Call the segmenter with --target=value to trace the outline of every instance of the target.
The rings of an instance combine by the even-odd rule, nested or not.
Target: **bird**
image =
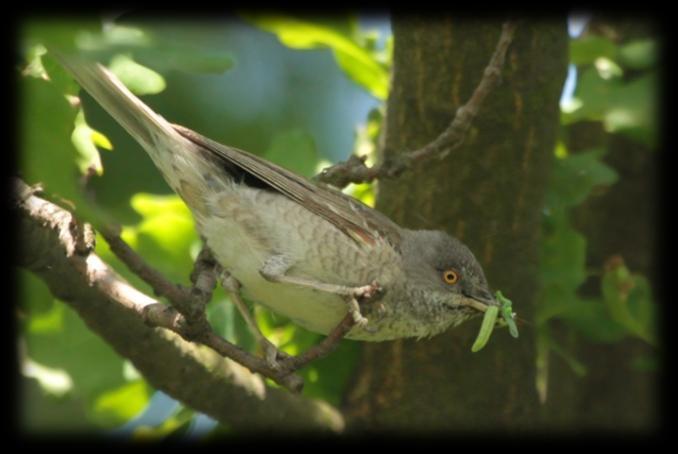
[[[148,154],[172,190],[178,194],[192,212],[197,230],[223,270],[221,283],[234,296],[244,317],[266,349],[267,361],[274,362],[276,357],[240,298],[244,296],[312,332],[327,335],[349,313],[355,323],[345,336],[349,339],[374,342],[405,338],[425,338],[439,334],[481,313],[483,308],[500,305],[493,296],[482,268],[470,249],[458,239],[440,230],[415,230],[401,227],[385,215],[333,187],[305,178],[254,154],[216,142],[186,127],[169,122],[137,97],[105,66],[82,57],[55,52],[55,57],[85,91],[127,131]]]

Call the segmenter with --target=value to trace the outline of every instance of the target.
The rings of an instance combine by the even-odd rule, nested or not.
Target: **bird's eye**
[[[459,274],[456,270],[450,269],[443,271],[443,279],[446,283],[451,285],[456,284],[459,280]]]

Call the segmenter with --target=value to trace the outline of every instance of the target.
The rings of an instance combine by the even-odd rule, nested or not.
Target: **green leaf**
[[[588,298],[584,299],[575,297],[569,301],[567,310],[559,315],[559,319],[563,320],[568,326],[574,329],[591,341],[605,343],[613,343],[618,342],[627,336],[627,331],[623,326],[611,319],[602,300],[598,298]]]
[[[122,373],[123,367],[122,359],[99,337],[91,332],[75,312],[63,303],[57,302],[53,310],[54,323],[29,322],[23,333],[28,357],[45,368],[61,371],[69,376],[72,383],[69,393],[72,398],[81,399],[88,409],[94,412],[94,405],[100,395],[124,384],[125,380]],[[28,315],[32,319],[32,314]]]
[[[305,381],[304,392],[305,396],[324,400],[332,405],[339,406],[344,398],[346,388],[349,384],[360,356],[361,343],[349,340],[343,340],[335,350],[327,357],[315,361],[310,365],[300,371]],[[316,336],[314,342],[318,342],[320,338]]]
[[[655,40],[651,39],[633,40],[623,45],[618,49],[617,58],[622,65],[628,68],[637,70],[650,68],[656,66],[658,62],[658,46]]]
[[[136,193],[130,201],[132,208],[142,216],[147,217],[161,216],[168,213],[174,215],[184,218],[192,216],[190,211],[181,199],[175,195],[158,195],[143,193]]]
[[[138,95],[155,94],[162,92],[166,87],[165,80],[161,75],[146,67],[137,63],[128,56],[120,54],[114,57],[111,61],[109,68],[132,92]]]
[[[300,130],[293,130],[276,134],[273,139],[271,144],[265,153],[265,157],[269,160],[286,168],[296,173],[309,177],[314,175],[319,158],[313,138],[305,132]]]
[[[107,52],[118,52],[122,50],[128,50],[136,48],[143,48],[151,46],[153,43],[151,38],[146,31],[138,27],[128,26],[111,23],[107,23],[105,27],[100,27],[95,30],[84,30],[77,36],[77,43],[80,50],[101,55]]]
[[[165,195],[161,196],[139,193],[132,196],[131,205],[143,218],[136,226],[127,226],[123,231],[122,238],[141,255],[171,279],[177,282],[185,281],[190,274],[193,263],[190,251],[193,244],[199,241],[191,213],[181,199],[175,195]]]
[[[372,95],[382,100],[386,99],[389,86],[389,74],[387,66],[379,61],[375,53],[370,51],[369,39],[362,43],[349,30],[355,30],[355,22],[350,22],[342,27],[335,24],[324,24],[317,21],[313,22],[290,17],[278,16],[248,16],[247,18],[255,25],[266,31],[276,34],[280,41],[289,47],[299,49],[330,48],[333,52],[338,64],[351,79],[368,90]]]
[[[617,47],[614,42],[606,38],[598,36],[587,36],[570,41],[570,62],[578,66],[592,64],[597,58],[604,57],[612,59],[617,55]]]
[[[63,94],[54,84],[48,81],[25,76],[20,82],[21,98],[21,150],[19,165],[22,176],[28,184],[42,182],[46,190],[72,202],[77,206],[82,199],[77,183],[79,173],[76,164],[76,154],[71,142],[71,134],[76,113],[75,109],[70,107]]]
[[[103,167],[97,146],[97,143],[101,144],[110,149],[112,145],[105,136],[89,127],[85,120],[83,111],[81,108],[75,119],[75,127],[71,136],[71,140],[79,155],[76,161],[82,174],[87,174],[91,169],[95,171],[97,175],[103,175]]]
[[[596,68],[586,68],[579,77],[575,96],[579,107],[562,114],[562,122],[566,125],[579,121],[603,121],[606,131],[613,133],[622,133],[651,147],[657,142],[657,88],[658,81],[655,71],[649,71],[644,74],[629,81],[614,78],[607,80],[603,79]]]
[[[620,132],[651,147],[657,142],[657,90],[658,80],[655,72],[649,72],[644,75],[622,85],[615,85],[610,94],[609,103],[605,111],[604,120],[605,127],[608,132]]]
[[[540,275],[543,287],[553,286],[572,291],[579,287],[586,278],[585,266],[586,254],[586,238],[564,223],[560,223],[554,230],[544,235],[542,246],[542,253]]]
[[[150,397],[151,391],[148,385],[142,380],[127,383],[117,388],[102,393],[96,400],[94,404],[94,412],[97,419],[103,424],[107,426],[111,426],[123,423],[137,416],[148,404]]]
[[[615,170],[606,164],[601,159],[604,153],[604,149],[592,149],[568,155],[564,158],[556,160],[552,172],[550,185],[546,197],[546,205],[549,210],[556,212],[566,208],[578,205],[586,199],[596,187],[612,185],[619,179]]]
[[[214,330],[228,341],[237,345],[247,351],[253,352],[256,346],[256,340],[251,332],[244,319],[235,306],[229,299],[223,295],[223,289],[217,287],[211,302],[206,309],[207,316],[210,323]]]
[[[601,287],[603,299],[612,319],[623,327],[631,334],[654,346],[657,345],[655,322],[655,309],[651,298],[649,284],[645,278],[631,274],[627,267],[622,263],[616,263],[603,276]]]
[[[99,20],[75,20],[62,17],[57,20],[52,19],[27,21],[23,26],[21,32],[22,43],[26,46],[30,46],[39,43],[49,47],[57,48],[62,52],[74,52],[78,47],[78,41],[82,39],[83,35],[88,33],[93,34],[101,30],[101,24]]]
[[[47,50],[42,44],[34,44],[29,47],[25,54],[27,64],[22,71],[22,75],[48,80],[48,74],[44,67],[42,60],[42,56],[46,54]]]

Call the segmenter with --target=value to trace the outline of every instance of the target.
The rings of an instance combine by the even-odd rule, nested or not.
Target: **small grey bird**
[[[189,129],[169,123],[135,96],[109,71],[99,64],[57,54],[57,58],[87,92],[133,136],[150,156],[170,186],[185,202],[193,213],[197,228],[219,263],[228,274],[223,281],[233,293],[240,290],[248,297],[313,332],[327,334],[350,312],[356,323],[345,337],[366,341],[380,341],[400,338],[433,336],[481,312],[488,305],[496,305],[481,267],[470,250],[458,240],[441,231],[403,229],[381,213],[331,187],[315,183],[250,153],[217,143]],[[376,297],[378,301],[360,306],[359,301]],[[255,324],[245,312],[249,324]]]

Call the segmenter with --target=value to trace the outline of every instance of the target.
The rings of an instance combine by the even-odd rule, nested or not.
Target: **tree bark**
[[[207,414],[241,433],[263,430],[287,434],[313,431],[340,432],[344,429],[343,416],[327,403],[292,394],[282,389],[267,387],[261,378],[233,361],[226,359],[207,347],[186,341],[169,330],[147,326],[139,315],[139,307],[157,302],[129,285],[93,253],[93,236],[89,236],[87,227],[76,220],[71,213],[35,195],[29,187],[17,179],[12,196],[12,208],[19,221],[19,243],[21,247],[17,259],[18,265],[32,272],[46,283],[53,295],[72,307],[91,329],[102,338],[123,357],[128,358],[151,385],[197,410]]]
[[[568,40],[564,18],[556,22],[521,22],[507,57],[502,83],[488,98],[463,146],[442,161],[425,163],[395,180],[379,181],[377,207],[405,227],[445,230],[465,242],[481,262],[491,286],[511,298],[521,319],[532,319],[537,289],[536,273],[542,202],[559,122],[558,102],[566,72]],[[364,346],[362,360],[346,398],[346,413],[353,428],[405,428],[416,431],[483,430],[502,428],[526,428],[534,424],[539,411],[535,386],[535,338],[530,326],[522,326],[519,340],[511,339],[506,330],[496,330],[489,345],[479,353],[469,352],[479,324],[477,319],[428,341],[405,340]],[[387,111],[383,141],[384,156],[422,147],[438,135],[449,124],[457,108],[465,102],[476,85],[496,45],[502,22],[456,20],[451,18],[393,18],[394,41],[394,73]]]

